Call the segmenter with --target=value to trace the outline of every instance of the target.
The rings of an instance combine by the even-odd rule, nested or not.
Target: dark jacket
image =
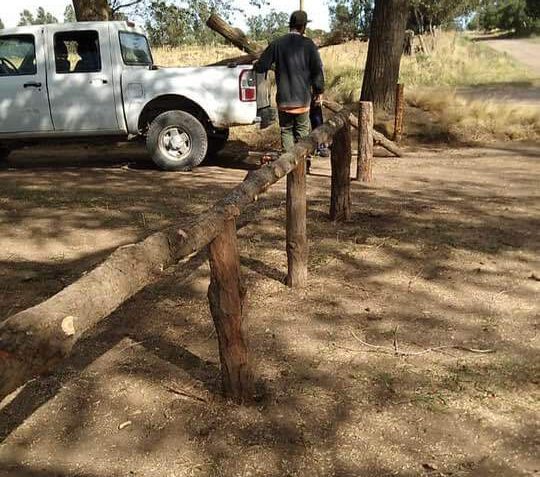
[[[275,40],[267,47],[254,67],[255,71],[259,73],[266,73],[274,64],[277,86],[277,107],[286,108],[306,107],[310,105],[312,94],[322,94],[324,90],[324,78],[322,62],[317,48],[312,40],[297,33],[289,33]]]

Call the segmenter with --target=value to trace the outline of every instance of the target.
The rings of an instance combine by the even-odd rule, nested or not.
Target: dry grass
[[[167,47],[158,47],[152,49],[155,63],[162,66],[201,66],[209,64],[241,54],[238,49],[232,46],[217,45],[206,45],[202,46],[196,45],[177,48]]]
[[[466,36],[447,31],[434,39],[428,38],[427,43],[432,53],[428,55],[418,54],[414,57],[403,57],[400,81],[406,85],[406,97],[410,106],[429,112],[432,124],[426,125],[426,136],[442,139],[450,138],[462,141],[513,139],[537,139],[540,135],[540,114],[531,107],[517,106],[484,100],[469,101],[456,96],[455,87],[511,84],[531,80],[531,74],[521,65],[508,56],[497,52],[479,43],[470,41]],[[367,42],[351,42],[346,44],[325,48],[321,52],[328,83],[327,95],[333,99],[346,103],[354,101],[359,97],[367,51]],[[238,49],[221,45],[209,45],[178,48],[156,48],[154,52],[157,63],[166,66],[203,65],[240,54]],[[256,147],[264,149],[278,147],[275,127],[262,132],[252,126],[235,131],[234,137],[248,142]]]
[[[458,96],[452,89],[432,88],[418,88],[408,92],[407,99],[409,105],[431,113],[435,116],[435,130],[427,131],[425,135],[438,136],[445,136],[462,142],[473,141],[488,141],[493,139],[504,140],[521,140],[534,139],[540,137],[540,111],[532,106],[513,105],[505,103],[497,103],[491,100],[477,100],[469,101]]]

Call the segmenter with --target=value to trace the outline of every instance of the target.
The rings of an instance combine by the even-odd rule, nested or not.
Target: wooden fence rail
[[[258,199],[259,195],[287,174],[291,177],[288,205],[288,245],[293,251],[290,256],[289,283],[293,286],[303,286],[306,279],[307,245],[296,246],[305,242],[305,159],[321,143],[333,144],[335,134],[339,132],[338,139],[333,147],[333,167],[341,167],[341,172],[332,172],[332,214],[334,218],[347,218],[350,210],[349,183],[345,176],[345,170],[350,171],[350,141],[347,137],[349,112],[344,110],[335,114],[306,138],[297,143],[292,151],[283,154],[276,160],[248,174],[245,180],[207,211],[184,228],[176,227],[155,233],[138,243],[119,248],[98,266],[73,283],[42,303],[13,315],[0,324],[0,400],[32,377],[51,370],[72,352],[73,347],[83,334],[102,320],[139,291],[156,280],[164,269],[194,254],[210,244],[211,283],[209,289],[209,301],[218,336],[224,389],[227,395],[238,401],[245,401],[251,393],[251,382],[247,351],[241,332],[242,312],[244,293],[239,275],[239,264],[234,221],[244,208]]]

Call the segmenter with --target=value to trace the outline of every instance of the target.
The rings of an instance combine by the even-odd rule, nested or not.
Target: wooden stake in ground
[[[372,168],[373,156],[373,146],[374,142],[373,135],[373,106],[371,102],[360,101],[359,106],[359,121],[358,128],[359,142],[358,149],[357,172],[357,180],[364,182],[371,182],[373,178]]]
[[[296,169],[287,176],[287,196],[286,211],[287,215],[286,232],[286,245],[288,268],[287,285],[293,288],[304,288],[307,283],[307,268],[308,252],[306,219],[307,209],[306,184],[306,159],[300,161]]]
[[[396,89],[395,119],[394,128],[394,133],[393,140],[398,143],[401,141],[403,130],[404,108],[404,84],[397,84]]]
[[[348,124],[339,130],[334,139],[331,149],[331,193],[330,216],[331,220],[338,221],[349,220],[351,213],[350,184],[351,151],[351,134],[350,125]]]
[[[226,396],[240,403],[250,400],[253,396],[253,383],[248,361],[248,352],[242,331],[243,307],[245,295],[245,290],[241,281],[239,256],[235,221],[234,217],[226,222],[223,231],[209,244],[209,258],[211,273],[211,279],[208,291],[208,296],[212,317],[216,328],[221,365],[223,389]]]

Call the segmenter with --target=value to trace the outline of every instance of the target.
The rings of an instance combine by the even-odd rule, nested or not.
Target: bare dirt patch
[[[243,268],[248,291],[247,332],[259,381],[259,401],[246,408],[220,400],[217,346],[206,299],[208,272],[204,254],[166,273],[164,279],[138,294],[85,338],[70,361],[56,373],[30,382],[0,407],[0,476],[64,477],[160,476],[529,476],[538,473],[538,325],[540,193],[539,149],[535,144],[524,148],[514,144],[478,149],[435,149],[418,151],[403,159],[377,158],[373,185],[353,184],[353,218],[349,223],[336,225],[328,222],[329,162],[317,161],[309,178],[310,287],[302,293],[285,288],[284,182],[279,184],[250,211],[239,233]],[[100,260],[109,250],[177,220],[199,213],[245,176],[253,161],[213,164],[190,174],[156,172],[141,152],[96,153],[80,160],[53,150],[44,153],[18,152],[0,172],[2,289],[2,319],[54,293]],[[495,351],[475,354],[461,349],[445,349],[412,356],[396,356],[363,343],[416,353],[441,344]]]

